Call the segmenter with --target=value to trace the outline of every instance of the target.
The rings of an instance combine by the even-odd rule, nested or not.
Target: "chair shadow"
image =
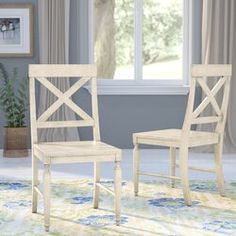
[[[131,227],[121,225],[114,228],[110,229],[107,226],[99,227],[101,230],[109,232],[114,232],[114,231],[120,234],[121,232],[123,236],[124,235],[130,235],[130,232],[123,232],[122,228],[126,229],[130,229],[135,230],[141,232],[139,231],[144,232],[136,235],[144,235],[143,233],[144,233],[148,233],[154,235],[156,235],[157,234],[150,231],[137,228]],[[54,215],[50,215],[50,218],[56,219],[62,221],[77,224],[75,225],[80,225],[84,227],[91,228],[92,226],[83,225],[79,223],[80,222],[74,220],[68,219],[58,216]],[[35,214],[44,217],[44,214],[39,212]],[[107,210],[106,210],[107,212],[112,213],[114,212]],[[167,236],[166,234],[158,234],[160,235]],[[103,210],[104,209],[99,208],[98,211],[99,209]],[[96,227],[94,227],[92,228],[96,229]],[[111,226],[110,224],[109,227]]]
[[[214,197],[223,197],[221,198],[225,201],[226,198],[228,198],[228,200],[232,201],[233,199],[226,195],[224,196],[220,196],[220,194],[216,191],[208,191],[208,193],[206,189],[206,191],[201,190],[199,191],[192,191],[190,186],[190,191],[192,195],[196,195],[203,194],[203,195],[210,194]],[[236,208],[235,210],[233,209],[222,208],[210,206],[202,205],[198,205],[198,207],[209,209],[222,210],[236,212]],[[168,184],[162,184],[159,186],[165,186],[166,188],[175,190],[179,191],[178,195],[179,194],[181,194],[182,199],[183,198],[182,193],[182,189],[181,187],[177,187],[173,188],[169,186],[169,188],[168,188]],[[146,195],[141,193],[141,194],[138,195],[138,197],[148,199],[152,199],[156,197],[157,196],[150,195]],[[168,197],[173,198],[175,198],[176,197],[170,196]],[[192,197],[192,200],[194,200],[194,197]],[[200,200],[197,201],[201,202]],[[163,193],[165,193],[164,190]],[[226,191],[227,193],[227,190]]]
[[[151,235],[157,235],[157,233],[156,231],[154,234],[154,232],[140,228],[136,228],[131,226],[124,225],[120,225],[117,229],[117,233],[121,233],[121,228],[132,230],[144,233],[139,235],[145,235],[145,233],[149,233]],[[84,226],[89,228],[91,226],[88,226],[81,224],[77,221],[69,219],[59,216],[54,215],[50,215],[50,217],[55,219],[80,225]],[[129,213],[125,213],[124,215],[130,217],[134,217],[143,220],[147,220],[158,223],[160,220],[156,220],[152,218],[146,217],[142,215],[138,215]],[[186,224],[179,224],[178,222],[178,226],[182,227],[186,229],[197,230],[197,231],[202,229],[196,227],[190,226]],[[109,214],[114,214],[114,211],[109,209],[103,208],[99,208],[98,211],[101,210],[105,212],[109,212]],[[161,219],[161,224],[162,223],[170,224],[172,225],[175,223],[164,219]],[[114,228],[110,229],[105,226],[100,228],[103,230],[110,231],[114,232]],[[41,215],[43,218],[44,214],[40,212],[39,212],[38,211],[37,215]],[[164,235],[162,236],[171,235],[169,234],[168,234],[158,233],[158,235]],[[91,209],[93,208],[88,208]]]
[[[138,231],[137,234],[133,234],[133,232],[132,231],[132,235],[138,235],[142,236],[148,234],[153,235],[157,235],[157,233],[161,236],[170,236],[170,234],[165,234],[158,232],[154,232],[147,230],[145,230],[141,228],[137,228],[129,226],[128,226],[121,225],[114,228],[114,227],[111,229],[106,226],[100,227],[98,228],[101,229],[103,231],[114,233],[114,231],[117,233],[124,235],[130,235],[131,232],[125,232],[121,229],[128,230]],[[59,216],[54,215],[50,215],[50,219],[51,218],[67,222],[77,224],[75,225],[80,225],[84,227],[91,228],[92,226],[83,225],[76,221],[69,219],[64,218]],[[110,213],[115,213],[112,211],[107,209],[99,208],[99,209]],[[43,217],[44,215],[45,214],[39,212],[35,214]],[[96,227],[92,227],[95,229],[96,229]],[[109,227],[111,226],[110,224]],[[128,215],[127,213],[126,215]],[[148,219],[147,217],[146,219]]]

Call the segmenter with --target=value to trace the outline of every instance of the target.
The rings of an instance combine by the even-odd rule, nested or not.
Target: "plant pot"
[[[5,127],[4,130],[4,145],[3,156],[6,157],[27,157],[28,155],[28,142],[27,137],[28,129],[25,127],[15,128],[11,128]]]

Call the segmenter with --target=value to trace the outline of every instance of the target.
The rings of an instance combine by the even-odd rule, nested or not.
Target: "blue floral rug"
[[[82,179],[77,181],[57,181],[52,183],[52,195],[51,224],[50,233],[45,233],[42,214],[43,210],[43,205],[41,199],[39,202],[39,214],[31,214],[31,183],[26,181],[0,181],[0,236],[19,235],[19,236],[44,235],[66,235],[70,236],[83,235],[166,235],[170,236],[223,235],[236,236],[236,182],[228,183],[226,187],[226,197],[223,198],[219,196],[214,182],[191,182],[193,205],[190,207],[185,206],[180,185],[175,189],[171,189],[168,182],[143,182],[140,186],[140,197],[133,197],[132,183],[128,182],[123,182],[122,191],[122,211],[121,226],[118,227],[114,225],[115,221],[113,210],[113,197],[105,193],[101,189],[100,205],[99,209],[92,209],[92,180],[86,179]],[[113,181],[103,181],[107,186],[112,187]]]

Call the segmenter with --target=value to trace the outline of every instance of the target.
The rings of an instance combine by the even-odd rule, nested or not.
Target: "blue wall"
[[[138,95],[129,95],[131,96],[123,95],[106,95],[102,96],[99,96],[99,106],[100,118],[101,134],[102,140],[122,148],[132,148],[132,134],[133,132],[157,129],[170,128],[180,128],[183,122],[187,101],[187,95],[154,95],[150,96]],[[78,35],[79,41],[79,56],[77,59],[79,63],[88,63],[88,22],[85,20],[90,17],[87,15],[88,9],[87,1],[80,0],[78,3],[79,5],[78,13],[79,25],[78,24],[80,34]],[[197,1],[193,1],[194,6],[193,17],[193,63],[200,63],[201,53],[201,0]],[[91,134],[87,129],[80,132],[83,138],[91,137]],[[88,103],[89,96],[86,90],[81,97]],[[200,93],[198,93],[197,101],[200,97]]]
[[[99,102],[100,124],[102,140],[122,148],[132,148],[132,132],[156,129],[168,128],[172,127],[179,128],[182,124],[187,100],[187,96],[183,95],[159,95],[155,96],[133,95],[117,96],[106,95],[104,96],[99,96]],[[87,20],[89,16],[87,14],[87,1],[81,0],[72,0],[71,13],[71,18],[79,24],[71,24],[70,35],[71,35],[70,48],[70,63],[88,63],[88,31]],[[27,68],[29,63],[38,63],[38,56],[39,52],[38,47],[37,6],[37,0],[31,0],[26,1],[20,0],[0,0],[0,3],[7,2],[19,3],[30,2],[35,5],[34,20],[35,18],[34,43],[35,47],[34,52],[34,57],[30,58],[0,58],[0,61],[4,63],[10,71],[15,65],[19,68],[20,78],[27,78]],[[195,6],[194,10],[193,41],[194,44],[193,63],[200,63],[201,51],[201,1],[194,1]],[[90,100],[88,91],[84,89],[81,93],[74,98],[84,104],[86,110]],[[3,140],[3,131],[4,121],[3,114],[0,113],[0,148],[2,148]],[[80,135],[83,140],[91,137],[91,132],[87,129],[81,129]]]
[[[0,57],[0,62],[4,64],[9,72],[10,74],[15,66],[16,67],[17,67],[19,71],[19,78],[22,79],[27,79],[27,76],[28,64],[33,63],[37,63],[38,61],[38,29],[37,24],[38,26],[37,17],[37,0],[0,0],[0,3],[32,3],[34,7],[34,56],[30,58],[4,58]],[[3,115],[0,110],[0,149],[2,148],[3,144],[3,128],[5,124],[4,115]],[[30,114],[27,114],[27,124],[28,122],[28,115]]]

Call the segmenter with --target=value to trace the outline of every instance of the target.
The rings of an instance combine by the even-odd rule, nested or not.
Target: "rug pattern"
[[[0,181],[0,236],[9,236],[53,235],[57,236],[94,235],[151,235],[182,236],[223,235],[236,236],[236,182],[227,183],[226,188],[226,197],[220,197],[214,182],[207,181],[203,182],[191,182],[191,188],[193,201],[193,205],[190,207],[185,206],[181,189],[179,185],[174,189],[170,188],[169,183],[164,181],[160,182],[152,181],[142,182],[140,185],[140,195],[133,198],[132,183],[128,182],[122,182],[122,215],[120,228],[114,225],[115,221],[113,209],[113,197],[101,190],[100,203],[99,209],[92,209],[92,180],[88,179],[81,179],[76,181],[56,181],[52,183],[52,195],[51,224],[50,233],[44,233],[42,211],[43,213],[43,204],[41,199],[39,202],[39,214],[31,214],[31,183],[26,181]],[[105,185],[112,188],[114,182],[110,181],[103,181]]]

